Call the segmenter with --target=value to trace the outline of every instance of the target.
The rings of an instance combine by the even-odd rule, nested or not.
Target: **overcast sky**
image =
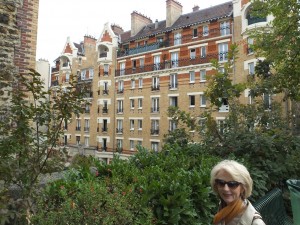
[[[105,23],[117,24],[122,27],[124,31],[130,30],[131,22],[131,14],[134,10],[146,16],[151,18],[153,22],[157,19],[160,21],[166,19],[166,0],[110,0],[106,1],[102,0],[81,0],[77,1],[71,0],[39,0],[39,18],[38,27],[37,50],[37,60],[41,58],[46,59],[53,65],[53,62],[61,53],[68,36],[72,42],[80,43],[86,34],[93,36],[98,39]],[[192,8],[197,5],[202,9],[222,3],[226,2],[231,0],[177,0],[183,5],[183,14],[192,12]]]

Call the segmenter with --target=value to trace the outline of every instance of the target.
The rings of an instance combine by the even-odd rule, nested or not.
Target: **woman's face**
[[[244,191],[242,184],[241,184],[236,187],[229,188],[227,184],[220,185],[216,184],[218,193],[227,205],[234,201],[238,199]],[[216,176],[216,180],[218,179],[225,182],[234,181],[232,177],[229,173],[224,170],[220,170],[218,174]]]

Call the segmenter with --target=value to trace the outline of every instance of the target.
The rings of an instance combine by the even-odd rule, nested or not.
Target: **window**
[[[142,128],[143,122],[142,124],[142,119],[138,119],[138,130],[142,130]]]
[[[125,75],[125,62],[121,62],[123,63],[120,63],[120,75]]]
[[[190,107],[195,107],[195,96],[194,95],[190,95],[189,97],[190,101]]]
[[[248,63],[249,76],[250,75],[254,75],[255,73],[255,69],[254,62],[250,63]]]
[[[88,132],[90,127],[90,123],[89,119],[85,119],[85,124],[84,131],[87,132]]]
[[[81,73],[81,80],[85,80],[86,76],[86,70],[82,70]]]
[[[176,121],[170,120],[169,123],[169,131],[173,131],[177,129],[177,125]]]
[[[130,108],[133,109],[134,109],[134,99],[130,99]]]
[[[103,119],[103,123],[102,132],[107,132],[108,130],[108,120],[107,119]]]
[[[142,58],[139,60],[140,66],[141,71],[143,71],[144,67],[144,58]]]
[[[139,88],[142,88],[143,86],[143,78],[139,78],[138,82],[139,86]]]
[[[219,55],[219,61],[227,61],[228,51],[228,43],[222,43],[218,45]]]
[[[153,77],[152,78],[152,91],[155,90],[159,90],[159,77],[157,76]]]
[[[176,96],[172,96],[174,97],[170,97],[170,106],[177,107],[178,107],[178,97]]]
[[[160,55],[156,55],[155,57],[154,55],[154,70],[159,70],[160,68]]]
[[[220,108],[219,107],[219,112],[228,112],[229,110],[229,106],[228,99],[226,98],[221,98],[220,100],[222,104]]]
[[[171,55],[171,60],[172,68],[177,68],[178,67],[179,53],[177,52],[172,52]]]
[[[170,77],[170,89],[176,89],[178,85],[177,74],[171,74]]]
[[[132,69],[134,72],[137,66],[137,64],[136,60],[132,60]]]
[[[104,75],[107,75],[105,76],[109,75],[109,65],[108,64],[104,64]]]
[[[201,48],[200,46],[200,54],[201,58],[206,58],[207,55],[206,50],[206,46],[202,46]]]
[[[123,149],[123,140],[121,139],[117,139],[117,149],[118,151],[122,151]]]
[[[90,105],[86,104],[85,107],[85,113],[90,113]]]
[[[102,151],[106,151],[107,149],[107,139],[106,138],[102,138]]]
[[[108,101],[107,100],[103,100],[103,108],[102,112],[104,113],[108,113]]]
[[[151,107],[152,105],[151,109],[151,112],[159,112],[159,98],[155,97],[153,99],[152,97]]]
[[[196,50],[194,49],[190,49],[190,59],[195,59],[196,57]]]
[[[70,74],[68,73],[66,73],[66,78],[65,82],[69,82],[70,76]]]
[[[76,144],[79,145],[80,143],[80,136],[76,136]]]
[[[263,96],[263,102],[265,110],[271,110],[271,95],[266,93],[264,93]]]
[[[143,99],[142,98],[138,98],[138,108],[141,109],[142,109],[143,103]]]
[[[142,141],[138,140],[137,143],[138,146],[142,146]]]
[[[124,91],[124,82],[125,81],[121,80],[119,81],[118,82],[118,93],[123,93]]]
[[[130,150],[134,150],[134,146],[135,148],[134,144],[134,140],[130,140]]]
[[[132,119],[130,119],[130,130],[134,130],[134,120]]]
[[[221,36],[229,35],[230,33],[230,25],[229,21],[224,21],[226,22],[221,22],[220,25],[220,30]]]
[[[180,45],[181,43],[181,33],[177,32],[175,33],[174,34],[174,45]]]
[[[206,99],[205,95],[201,94],[203,95],[200,95],[200,107],[206,107]]]
[[[162,41],[163,43],[163,37],[157,37],[157,42],[161,43]]]
[[[89,70],[89,79],[93,79],[94,75],[94,69],[92,68],[90,69]]]
[[[193,37],[195,37],[193,38],[198,37],[198,30],[199,29],[195,28],[193,30]]]
[[[226,125],[225,120],[221,119],[219,119],[218,121],[217,119],[218,131],[221,133],[219,134],[224,134],[224,133],[226,130]]]
[[[89,145],[89,137],[84,137],[85,146],[88,147]]]
[[[123,133],[123,120],[119,119],[117,119],[117,128],[116,132],[119,133]]]
[[[191,71],[189,72],[190,78],[190,83],[194,83],[195,81],[195,71]]]
[[[151,135],[158,135],[159,133],[159,120],[151,120],[151,133],[150,131]]]
[[[204,25],[203,28],[203,36],[208,36],[209,34],[209,29],[208,25]]]
[[[76,131],[80,131],[81,129],[81,123],[80,119],[76,119]]]
[[[253,51],[253,46],[254,42],[253,38],[249,38],[248,36],[247,41],[247,54],[251,54],[255,51]]]
[[[200,70],[200,82],[205,82],[206,80],[206,70]]]
[[[159,148],[159,142],[151,142],[151,147],[152,151],[157,152],[158,152]]]
[[[131,81],[131,89],[134,89],[135,87],[135,80],[133,78]]]
[[[249,25],[262,22],[266,22],[267,20],[267,18],[266,17],[260,18],[262,17],[258,17],[252,14],[251,16],[251,10],[249,10],[247,15],[246,18],[248,22],[248,26]]]
[[[225,73],[225,68],[223,67],[219,67],[218,72],[221,73]]]
[[[123,113],[123,100],[117,100],[117,113]]]

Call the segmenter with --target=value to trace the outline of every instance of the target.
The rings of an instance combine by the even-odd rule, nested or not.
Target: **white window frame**
[[[124,92],[124,81],[123,80],[119,80],[118,83],[118,91],[122,92],[123,90]]]
[[[200,97],[200,107],[206,107],[206,102],[207,102],[206,98],[204,94],[201,94]]]
[[[155,152],[158,152],[159,150],[159,142],[151,141],[151,150]]]
[[[170,74],[170,88],[173,89],[177,89],[178,83],[178,75],[176,74]]]
[[[182,44],[181,43],[181,33],[179,32],[175,32],[174,35],[174,46]]]
[[[139,86],[139,88],[142,88],[143,86],[143,78],[139,78],[138,82]]]
[[[121,62],[120,65],[120,75],[125,75],[125,62]]]
[[[81,80],[85,80],[86,78],[86,70],[82,70],[81,73]]]
[[[170,106],[178,107],[178,96],[171,96],[170,99]]]
[[[135,82],[136,82],[133,78],[131,81],[131,89],[135,89]]]
[[[134,119],[130,119],[129,123],[130,121],[130,129],[131,131],[134,130]]]
[[[134,99],[130,99],[130,109],[134,109],[135,106],[134,102],[135,104],[135,100]]]
[[[201,46],[200,49],[200,57],[202,58],[206,58],[207,54],[206,46]]]
[[[220,34],[221,36],[225,36],[230,34],[230,22],[228,21],[224,21],[220,23]]]
[[[170,120],[169,123],[169,131],[175,131],[173,130],[177,129],[177,125],[176,121]]]
[[[194,95],[189,95],[189,107],[191,108],[195,107],[196,101],[196,96]]]
[[[203,28],[203,36],[208,36],[209,34],[209,26],[208,25],[204,25]]]
[[[91,68],[89,70],[89,79],[93,79],[94,75],[94,70],[95,69]]]
[[[151,105],[154,113],[155,112],[159,112],[159,97],[152,97],[151,100]]]
[[[152,76],[152,85],[154,88],[158,88],[159,86],[159,77],[158,76],[154,76],[153,78]]]
[[[205,69],[201,69],[200,72],[200,82],[206,82],[206,70]]]
[[[143,105],[143,99],[142,98],[138,98],[138,109],[142,109]]]
[[[190,50],[190,59],[195,59],[196,57],[196,50],[197,49],[193,48],[191,49]]]
[[[121,119],[117,119],[117,128],[118,130],[122,130],[123,128],[123,120]]]
[[[248,74],[252,76],[255,74],[255,63],[253,62],[249,63],[248,64]]]
[[[160,70],[160,55],[156,55],[153,57],[154,63],[154,70]]]
[[[190,83],[195,83],[195,71],[189,71],[190,82],[189,80]]]
[[[86,137],[84,137],[85,147],[89,147],[89,137],[84,136]]]
[[[135,146],[134,144],[134,140],[130,140],[130,150],[134,150]]]
[[[179,63],[178,59],[179,61],[179,52],[172,52],[171,55],[171,60],[172,68],[177,68]]]
[[[138,119],[138,130],[142,130],[143,124],[143,120],[142,119]]]
[[[220,62],[224,62],[228,60],[228,43],[219,43],[218,46],[218,50],[219,56],[218,54],[219,58],[218,56]]]

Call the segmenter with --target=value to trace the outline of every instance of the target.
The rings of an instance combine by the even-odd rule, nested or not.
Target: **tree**
[[[63,129],[63,123],[71,119],[72,113],[83,111],[81,107],[83,101],[79,97],[83,94],[76,91],[76,83],[71,80],[68,87],[64,88],[60,86],[54,90],[45,91],[43,82],[41,81],[40,74],[31,69],[29,74],[23,75],[9,71],[2,71],[1,75],[2,87],[2,97],[5,96],[0,103],[1,116],[0,127],[0,162],[1,184],[0,212],[1,224],[8,221],[12,224],[25,224],[33,210],[33,205],[32,198],[37,192],[39,188],[39,179],[41,174],[58,169],[62,169],[62,160],[65,154],[64,148],[59,145]]]
[[[300,7],[299,1],[295,0],[270,0],[266,1],[254,0],[252,6],[252,13],[259,17],[264,17],[271,15],[275,18],[267,24],[269,25],[251,31],[250,34],[255,40],[254,48],[258,56],[264,57],[270,68],[269,79],[266,81],[273,86],[273,93],[285,93],[287,98],[298,101],[300,100],[300,87],[299,89],[300,80],[300,13],[299,15]]]

